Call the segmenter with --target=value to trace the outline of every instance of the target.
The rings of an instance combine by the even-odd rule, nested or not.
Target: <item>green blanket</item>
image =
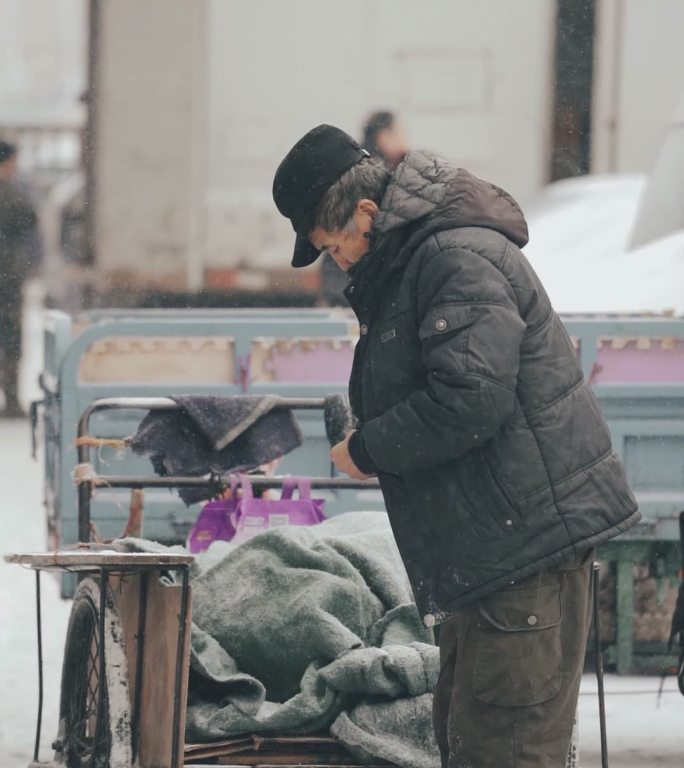
[[[244,733],[304,734],[328,730],[363,762],[384,758],[407,768],[433,768],[440,763],[431,725],[431,695],[439,669],[438,651],[419,617],[385,513],[352,511],[313,527],[288,527],[273,529],[237,546],[219,541],[198,557],[193,576],[193,618],[190,689],[186,725],[188,742],[213,741]]]

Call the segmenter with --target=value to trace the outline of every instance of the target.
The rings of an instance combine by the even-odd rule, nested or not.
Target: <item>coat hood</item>
[[[515,200],[502,189],[471,174],[464,169],[455,167],[443,159],[424,151],[409,152],[391,178],[374,223],[374,230],[379,236],[410,224],[415,225],[422,238],[440,230],[462,227],[485,227],[499,232],[521,248],[528,242],[528,229],[523,213]]]

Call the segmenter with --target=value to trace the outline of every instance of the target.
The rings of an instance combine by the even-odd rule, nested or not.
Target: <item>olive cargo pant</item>
[[[442,625],[439,640],[441,669],[434,695],[433,714],[435,732],[444,768],[563,768],[570,743],[591,615],[592,551],[577,561],[567,563],[510,586],[455,614]]]

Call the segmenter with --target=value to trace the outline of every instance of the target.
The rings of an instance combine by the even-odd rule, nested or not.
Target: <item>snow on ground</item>
[[[32,758],[37,706],[37,689],[34,572],[0,562],[0,768],[25,768]],[[608,742],[611,768],[681,768],[684,764],[684,698],[678,693],[673,678],[668,679],[659,706],[657,699],[658,679],[650,677],[626,677],[607,676],[606,681],[606,699]],[[44,512],[41,504],[42,480],[40,465],[31,459],[28,420],[0,421],[0,525],[2,531],[0,553],[42,550],[45,546]],[[62,652],[70,604],[60,599],[56,579],[44,573],[42,579],[45,673],[45,696],[41,756],[44,760],[51,756],[49,746],[56,733]],[[580,767],[597,768],[601,765],[596,682],[590,674],[583,679],[579,705],[579,733]],[[36,395],[35,381],[40,363],[40,315],[35,307],[29,314],[26,334],[28,346],[23,378],[25,400]]]
[[[34,572],[2,562],[0,567],[0,767],[7,768],[26,766],[33,753],[38,696],[38,681],[36,656],[35,577]],[[30,458],[29,420],[0,421],[0,524],[2,531],[0,551],[4,553],[22,551],[41,551],[45,549],[45,525],[41,501],[42,485],[39,465]],[[41,758],[50,756],[49,747],[57,732],[58,698],[62,650],[70,605],[60,600],[56,579],[48,574],[41,574],[45,684],[45,706]]]
[[[0,768],[19,768],[27,765],[33,754],[38,697],[35,580],[34,572],[0,561]],[[0,554],[21,551],[42,551],[46,548],[45,519],[42,503],[42,479],[40,463],[31,460],[29,420],[0,421]],[[58,706],[62,651],[70,604],[60,599],[56,579],[49,574],[41,574],[45,688],[41,758],[51,757],[50,745],[57,732]],[[29,289],[25,327],[26,353],[21,373],[22,392],[24,405],[40,395],[36,382],[41,360],[41,318],[37,307],[41,293],[35,285]]]
[[[606,728],[610,768],[682,768],[684,764],[684,697],[680,694],[673,676],[666,679],[662,697],[658,699],[659,677],[619,677],[611,675],[605,678]],[[601,768],[600,744],[599,709],[596,678],[591,675],[584,675],[579,702],[579,748],[581,768]]]

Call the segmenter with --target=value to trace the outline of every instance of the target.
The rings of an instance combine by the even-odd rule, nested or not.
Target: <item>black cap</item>
[[[320,252],[308,241],[311,225],[311,214],[326,192],[344,173],[369,154],[351,136],[336,127],[323,124],[311,130],[292,147],[277,169],[273,184],[273,199],[280,213],[289,218],[297,235],[292,260],[292,267],[303,267],[312,264],[318,257]]]

